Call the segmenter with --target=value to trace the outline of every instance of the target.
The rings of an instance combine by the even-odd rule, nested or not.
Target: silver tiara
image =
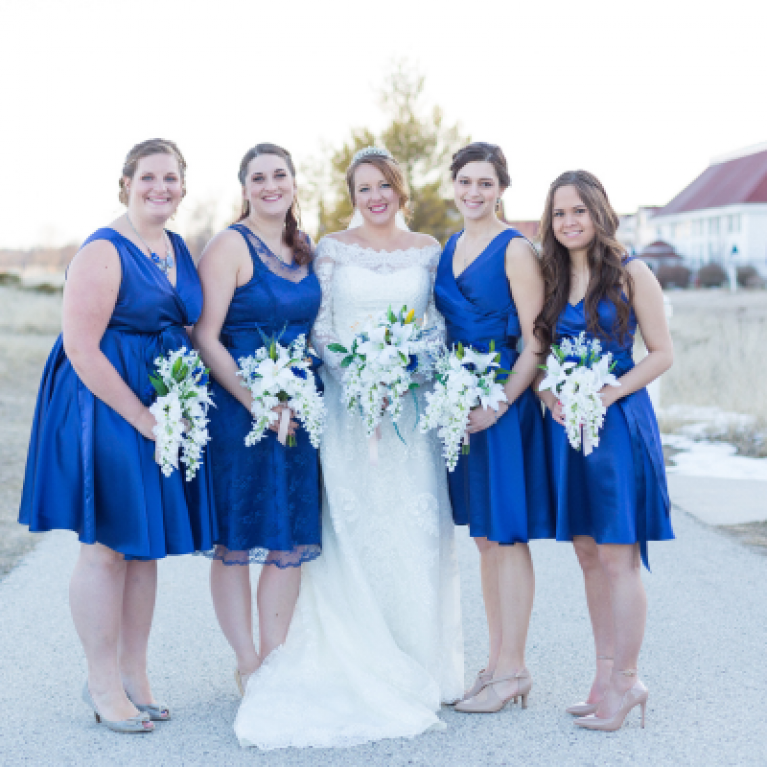
[[[352,164],[353,164],[366,157],[374,156],[383,157],[389,159],[394,159],[390,152],[386,149],[373,146],[369,146],[358,151],[352,158]]]

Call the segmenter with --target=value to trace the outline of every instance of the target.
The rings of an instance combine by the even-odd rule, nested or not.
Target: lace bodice
[[[322,303],[312,331],[312,341],[325,366],[336,378],[340,378],[340,361],[343,356],[327,349],[328,344],[335,342],[348,345],[356,334],[362,331],[367,322],[376,318],[390,306],[396,311],[404,305],[415,310],[417,318],[424,318],[425,327],[434,327],[444,340],[444,320],[434,306],[433,287],[441,249],[439,245],[392,251],[378,251],[355,244],[346,244],[328,236],[318,244],[314,267],[322,288]]]

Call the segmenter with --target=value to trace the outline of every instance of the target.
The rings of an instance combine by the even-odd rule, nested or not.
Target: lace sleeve
[[[424,327],[427,329],[433,329],[439,341],[444,344],[446,338],[446,328],[444,319],[440,312],[436,309],[434,294],[434,286],[438,267],[441,255],[441,247],[435,245],[435,251],[429,262],[428,269],[431,279],[431,283]]]
[[[334,330],[333,312],[332,286],[335,263],[327,247],[320,243],[314,263],[314,270],[320,283],[322,295],[321,304],[311,332],[311,341],[316,351],[323,361],[325,367],[336,379],[340,380],[343,372],[339,364],[344,355],[327,350],[328,345],[340,340]]]

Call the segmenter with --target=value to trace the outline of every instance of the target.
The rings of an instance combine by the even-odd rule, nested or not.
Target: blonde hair
[[[182,188],[182,198],[186,193],[186,163],[177,145],[169,140],[155,138],[144,141],[134,146],[127,154],[123,166],[122,173],[119,183],[120,190],[119,195],[119,201],[127,206],[128,202],[128,190],[125,183],[125,179],[133,179],[140,159],[157,154],[166,154],[175,157],[179,166]]]
[[[412,215],[410,201],[410,192],[407,180],[400,166],[394,158],[381,155],[366,155],[352,161],[346,172],[346,182],[352,205],[356,205],[354,185],[354,178],[356,170],[363,164],[371,164],[380,171],[399,199],[399,209],[408,218]]]

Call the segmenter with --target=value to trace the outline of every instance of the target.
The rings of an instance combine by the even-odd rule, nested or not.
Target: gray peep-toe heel
[[[90,693],[87,680],[83,688],[82,697],[83,701],[92,709],[97,723],[103,723],[112,731],[120,733],[148,733],[154,731],[154,726],[150,720],[150,715],[145,712],[124,720],[111,721],[102,717],[95,704]]]

